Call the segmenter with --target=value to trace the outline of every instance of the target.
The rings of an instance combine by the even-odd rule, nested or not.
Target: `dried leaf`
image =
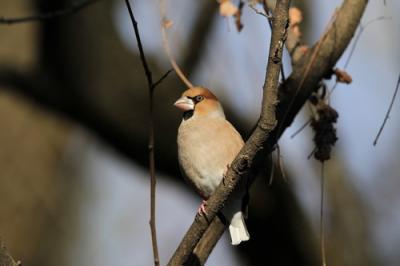
[[[352,81],[352,77],[345,71],[337,68],[333,70],[336,76],[337,82],[348,84],[350,84]]]
[[[170,29],[168,28],[172,27],[173,23],[172,21],[168,19],[164,19],[162,23],[162,27],[166,28],[164,29]]]
[[[295,7],[291,7],[289,10],[289,18],[291,26],[294,26],[299,24],[303,20],[302,13],[299,9]]]
[[[220,8],[219,11],[221,16],[225,16],[226,17],[235,15],[238,11],[238,8],[229,0],[221,0],[220,4]]]

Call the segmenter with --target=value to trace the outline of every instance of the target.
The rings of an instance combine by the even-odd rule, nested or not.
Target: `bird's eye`
[[[197,102],[199,102],[203,100],[204,98],[204,96],[200,95],[197,96],[193,99]]]

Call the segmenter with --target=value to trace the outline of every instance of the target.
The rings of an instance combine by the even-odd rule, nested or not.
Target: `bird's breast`
[[[203,197],[209,197],[219,184],[227,167],[232,161],[240,150],[243,145],[243,141],[241,137],[229,122],[224,119],[192,119],[181,122],[178,132],[178,146],[179,162],[183,170],[184,174],[195,187]]]

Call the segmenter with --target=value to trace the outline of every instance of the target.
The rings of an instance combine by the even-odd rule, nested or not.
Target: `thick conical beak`
[[[185,96],[183,96],[177,100],[174,104],[176,107],[184,112],[192,110],[194,110],[194,104],[193,100]]]

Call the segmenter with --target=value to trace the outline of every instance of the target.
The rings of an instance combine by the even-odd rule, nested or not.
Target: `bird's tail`
[[[231,240],[232,245],[237,245],[241,243],[242,241],[246,241],[250,239],[250,237],[245,224],[243,213],[240,211],[235,213],[232,217],[230,222],[229,229]]]

